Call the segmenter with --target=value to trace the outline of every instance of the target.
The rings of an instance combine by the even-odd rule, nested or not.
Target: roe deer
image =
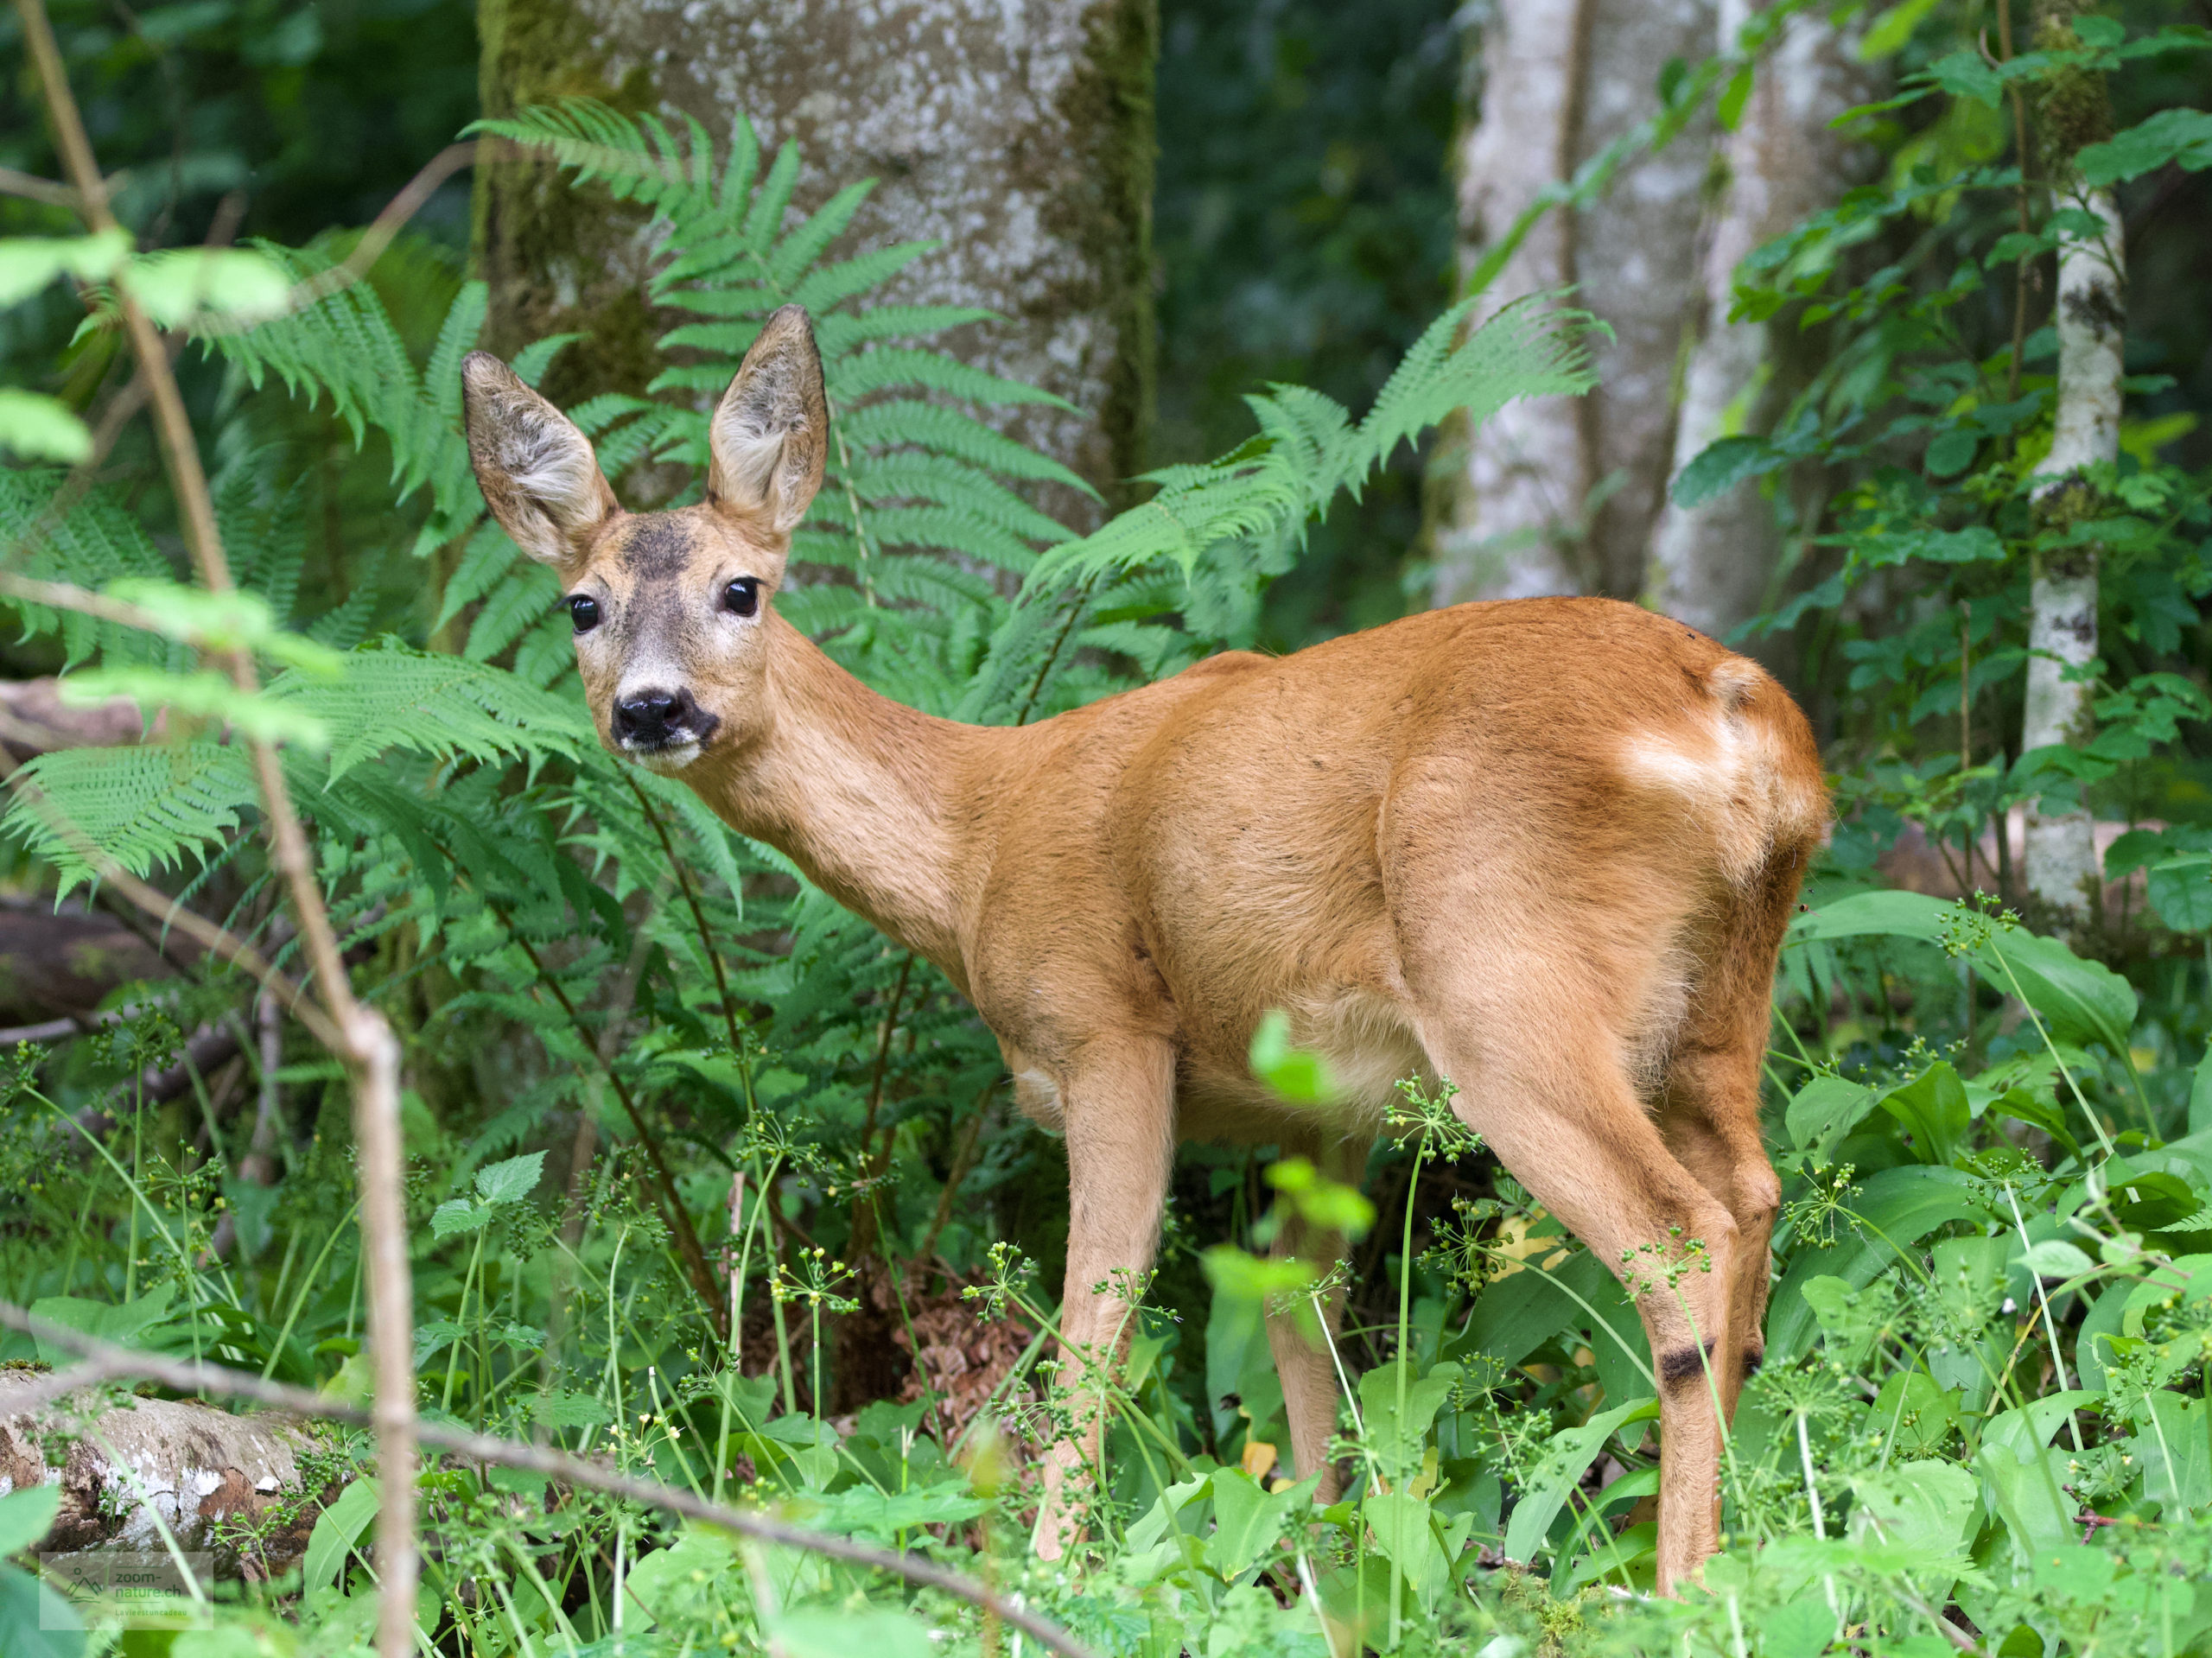
[[[1122,1318],[1107,1283],[1149,1266],[1179,1139],[1274,1142],[1356,1182],[1399,1077],[1452,1079],[1457,1113],[1537,1199],[1626,1279],[1702,1243],[1700,1267],[1637,1299],[1661,1378],[1660,1587],[1670,1590],[1717,1547],[1720,1421],[1759,1356],[1778,1183],[1763,1147],[1757,1103],[1777,952],[1808,858],[1826,834],[1827,794],[1811,730],[1789,696],[1760,668],[1683,626],[1618,601],[1564,599],[1460,605],[1276,657],[1230,651],[1159,683],[1023,727],[967,727],[887,702],[847,674],[772,608],[794,529],[823,478],[827,421],[821,365],[804,311],[788,306],[770,318],[713,415],[704,503],[634,516],[620,508],[583,435],[488,353],[465,361],[467,440],[486,499],[514,540],[565,583],[582,683],[607,747],[683,781],[729,823],[785,851],[825,892],[945,971],[997,1037],[1025,1111],[1065,1135],[1072,1185],[1062,1350],[1113,1357]],[[1269,1320],[1300,1475],[1323,1469],[1336,1411],[1331,1363],[1285,1318]],[[1327,1057],[1338,1094],[1324,1108],[1286,1108],[1250,1075],[1249,1039],[1270,1008],[1288,1009],[1294,1040]],[[1095,1396],[1049,1458],[1037,1547],[1055,1559],[1072,1538],[1071,1478],[1096,1462],[1100,1410]],[[1276,1247],[1327,1261],[1342,1240],[1291,1236]]]

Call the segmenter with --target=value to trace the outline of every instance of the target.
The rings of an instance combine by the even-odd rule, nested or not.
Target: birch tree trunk
[[[1837,198],[1859,173],[1866,148],[1846,142],[1827,124],[1845,110],[1873,98],[1876,74],[1858,60],[1854,38],[1815,13],[1800,13],[1791,18],[1757,69],[1753,89],[1737,126],[1720,144],[1726,180],[1710,218],[1701,275],[1702,328],[1687,358],[1669,477],[1720,436],[1765,430],[1786,402],[1791,376],[1786,359],[1796,330],[1778,340],[1764,322],[1730,320],[1735,272],[1745,256]],[[1756,485],[1746,484],[1694,508],[1663,505],[1653,534],[1645,597],[1650,607],[1721,638],[1765,607],[1780,546],[1777,518]],[[1757,7],[1747,0],[1721,0],[1720,40],[1730,41]]]
[[[1431,538],[1435,603],[1581,591],[1631,596],[1641,591],[1643,553],[1672,458],[1674,378],[1687,314],[1697,292],[1695,253],[1710,138],[1694,127],[1666,149],[1624,168],[1599,204],[1579,213],[1556,209],[1537,226],[1492,287],[1493,308],[1525,294],[1573,285],[1576,302],[1611,324],[1618,338],[1599,353],[1599,388],[1585,397],[1515,403],[1486,423],[1472,441],[1443,445],[1432,467]],[[1700,60],[1716,46],[1713,0],[1499,0],[1480,27],[1480,100],[1457,146],[1463,270],[1473,265],[1536,195],[1657,108],[1656,77],[1669,60]]]
[[[769,148],[796,138],[804,162],[794,206],[809,212],[839,187],[868,175],[880,181],[840,245],[850,249],[924,238],[943,244],[877,292],[887,302],[982,306],[1004,316],[944,337],[947,348],[979,366],[1043,387],[1074,405],[1071,413],[1037,404],[985,412],[987,418],[1062,461],[1107,496],[1140,468],[1153,391],[1150,222],[1157,0],[485,0],[480,15],[484,112],[583,93],[628,110],[690,114],[719,137],[744,111]],[[493,291],[489,342],[504,353],[548,333],[584,328],[591,334],[557,359],[547,389],[556,397],[642,388],[658,366],[639,286],[650,252],[615,205],[570,189],[541,163],[501,162],[479,174],[477,253]],[[1072,492],[1045,504],[1087,528],[1100,511]]]
[[[2083,470],[2117,459],[2125,327],[2125,265],[2121,221],[2113,191],[2086,187],[2074,160],[2082,146],[2111,136],[2110,110],[2101,73],[2064,68],[2047,77],[2037,98],[2041,145],[2056,206],[2085,210],[2101,228],[2064,235],[2059,246],[2055,320],[2059,346],[2057,403],[2052,446],[2031,483],[2038,540],[2051,539],[2097,511],[2098,493]],[[2086,741],[2090,734],[2099,622],[2098,549],[2092,543],[2037,550],[2031,577],[2031,651],[2023,715],[2021,751]],[[2101,882],[2091,814],[2085,806],[2046,812],[2039,800],[2029,802],[2024,835],[2025,881],[2034,897],[2082,925],[2094,922]],[[2051,0],[2038,10],[2036,46],[2044,51],[2078,47],[2071,20],[2082,8],[2067,0]]]

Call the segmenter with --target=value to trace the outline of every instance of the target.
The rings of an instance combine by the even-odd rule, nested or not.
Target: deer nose
[[[613,708],[612,723],[616,738],[626,744],[644,747],[658,746],[694,735],[688,728],[697,708],[689,690],[648,689],[620,700]]]

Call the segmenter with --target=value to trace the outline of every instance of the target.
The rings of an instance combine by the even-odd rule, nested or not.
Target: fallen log
[[[217,1576],[268,1578],[303,1555],[319,1506],[296,1502],[303,1495],[301,1458],[315,1447],[315,1429],[300,1417],[267,1413],[236,1414],[197,1401],[133,1398],[117,1403],[111,1391],[87,1388],[57,1402],[48,1398],[47,1375],[26,1369],[0,1373],[0,1492],[59,1484],[61,1509],[41,1549],[63,1554],[96,1549],[164,1550],[163,1528],[184,1552],[213,1554]]]

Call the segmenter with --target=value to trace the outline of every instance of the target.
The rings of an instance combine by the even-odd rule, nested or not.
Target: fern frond
[[[560,589],[556,577],[543,566],[531,563],[515,566],[491,591],[471,627],[465,653],[474,660],[486,663],[503,651],[558,602]]]
[[[50,803],[50,809],[115,862],[141,878],[204,858],[232,840],[258,795],[245,746],[197,741],[185,744],[66,749],[39,755],[23,765],[19,775]],[[96,878],[73,836],[61,835],[27,794],[17,793],[0,824],[0,829],[57,868],[60,897]]]
[[[537,760],[553,754],[571,759],[583,747],[596,746],[595,732],[582,707],[482,663],[388,645],[353,652],[337,682],[320,682],[290,672],[271,685],[271,693],[294,700],[325,723],[332,739],[327,755],[328,777],[334,779],[393,747],[440,759]]]
[[[829,371],[830,394],[834,403],[850,403],[875,392],[892,387],[916,387],[981,403],[1002,405],[1040,403],[1073,413],[1073,405],[1052,393],[1004,378],[935,352],[910,347],[880,346],[842,358]]]
[[[442,324],[425,371],[424,381],[436,414],[447,425],[458,427],[462,416],[460,366],[461,359],[476,345],[488,311],[488,285],[480,280],[463,283]]]

